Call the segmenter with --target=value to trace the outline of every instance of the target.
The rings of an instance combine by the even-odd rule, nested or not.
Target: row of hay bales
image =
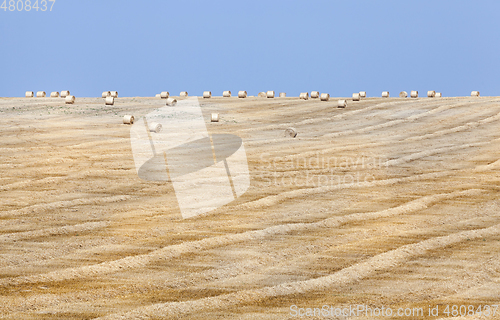
[[[65,103],[68,104],[73,104],[75,101],[75,97],[72,95],[70,95],[70,91],[61,91],[61,93],[57,92],[51,92],[50,97],[52,98],[56,98],[60,97],[65,99]],[[36,93],[36,97],[40,98],[45,97],[46,97],[46,92],[44,91],[39,91]],[[32,91],[26,91],[25,96],[25,97],[30,98],[34,97],[34,92]]]

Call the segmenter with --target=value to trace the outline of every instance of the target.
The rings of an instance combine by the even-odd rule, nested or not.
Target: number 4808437
[[[50,10],[51,12],[56,0],[41,0],[39,3],[39,0],[35,0],[33,3],[31,0],[12,0],[6,1],[8,0],[3,0],[2,5],[1,3],[0,9],[12,11],[31,11],[32,9],[38,11],[39,9],[42,11],[47,11],[49,2],[51,3],[49,12]]]

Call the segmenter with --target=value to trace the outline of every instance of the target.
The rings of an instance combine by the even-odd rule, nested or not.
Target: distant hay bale
[[[311,91],[310,97],[313,99],[319,98],[320,96],[320,95],[319,91]]]
[[[382,97],[385,98],[389,98],[389,96],[390,96],[388,91],[384,91],[383,93],[382,91]]]
[[[123,124],[133,124],[134,122],[134,116],[132,115],[125,115],[123,118]]]
[[[169,92],[161,92],[160,94],[160,98],[163,99],[167,99],[169,96]]]
[[[26,91],[25,96],[26,97],[34,97],[34,92],[30,91]]]
[[[60,96],[61,98],[65,98],[70,95],[70,91],[61,91]]]
[[[480,92],[478,91],[472,91],[471,94],[472,97],[479,97],[480,96]]]
[[[158,123],[154,122],[153,122],[148,125],[150,132],[159,133],[161,131],[162,127],[162,125]]]
[[[46,97],[46,92],[42,91],[38,91],[36,95],[38,97]]]
[[[402,98],[407,98],[408,96],[407,92],[406,91],[402,91],[399,93],[399,97]]]
[[[223,97],[231,97],[231,91],[223,91]]]
[[[173,98],[170,97],[166,99],[166,105],[169,106],[175,106],[177,104],[177,100]]]
[[[347,101],[343,99],[339,99],[341,100],[338,100],[338,105],[337,103],[338,108],[345,108],[347,105]]]
[[[442,96],[441,92],[436,92],[435,97],[437,98],[441,98]]]
[[[410,97],[413,98],[418,98],[418,91],[411,91],[411,93]]]
[[[260,92],[258,95],[258,97],[264,98],[267,97],[267,93],[265,92]]]
[[[204,91],[203,94],[203,98],[211,98],[212,94],[211,95],[211,91]]]
[[[59,97],[59,92],[51,92],[51,93],[50,97],[55,98]]]
[[[273,91],[267,91],[266,95],[268,99],[269,98],[274,98],[275,96],[275,92]]]
[[[279,97],[282,98],[286,97],[286,93],[285,92],[281,92],[280,94],[279,92]]]
[[[75,96],[69,95],[68,94],[65,98],[65,103],[68,104],[74,104],[75,100]]]
[[[110,96],[109,96],[105,98],[105,105],[114,105],[114,97]]]
[[[430,98],[431,98],[435,97],[436,93],[435,91],[428,91],[427,93],[427,97]]]
[[[110,91],[106,91],[102,93],[102,98],[106,98],[110,96],[111,96],[111,92]]]
[[[295,128],[291,127],[290,127],[285,130],[285,137],[295,138],[297,136],[297,132]]]
[[[182,93],[181,91],[179,96],[182,97],[188,97],[188,92],[187,91],[183,91]]]
[[[211,122],[219,122],[219,114],[217,113],[212,113],[211,116]]]
[[[300,94],[299,98],[304,100],[308,100],[309,96],[308,92],[303,92],[305,93],[300,93]]]
[[[352,100],[355,101],[360,101],[361,97],[359,93],[353,93],[352,96]]]
[[[329,101],[330,95],[327,93],[322,93],[320,97],[320,100],[323,101]]]
[[[112,97],[114,98],[118,98],[118,92],[116,91],[110,91]]]
[[[157,98],[161,98],[161,94],[156,94],[155,97]]]
[[[366,92],[365,91],[361,91],[359,92],[360,98],[366,98]]]
[[[238,94],[238,98],[246,98],[247,96],[247,92],[245,91],[239,91]]]

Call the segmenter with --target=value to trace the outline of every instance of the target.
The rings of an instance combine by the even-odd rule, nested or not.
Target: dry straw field
[[[130,126],[122,124],[123,115],[132,114],[137,119],[166,102],[159,98],[114,98],[114,105],[105,105],[102,98],[76,98],[74,104],[65,104],[62,98],[0,98],[0,318],[14,319],[295,319],[291,306],[302,308],[365,306],[425,310],[424,316],[391,317],[399,319],[449,318],[443,312],[446,305],[499,305],[500,289],[500,97],[415,98],[368,98],[358,101],[347,99],[347,108],[337,108],[338,98],[320,99],[239,97],[236,93],[231,97],[199,98],[209,133],[231,133],[244,139],[252,185],[242,197],[210,213],[191,219],[182,219],[171,183],[144,181],[137,177],[129,138]],[[467,316],[463,319],[500,319],[498,309],[495,316]],[[428,306],[439,306],[439,317],[427,315]],[[336,318],[371,319],[360,313]],[[297,137],[285,136],[285,129],[295,127]],[[211,113],[220,114],[219,122],[210,122]]]

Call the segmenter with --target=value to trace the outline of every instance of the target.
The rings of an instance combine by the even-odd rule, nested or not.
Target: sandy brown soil
[[[231,133],[244,138],[252,184],[242,198],[198,218],[182,219],[171,183],[143,181],[137,177],[130,145],[129,126],[121,124],[123,114],[133,114],[138,118],[165,103],[157,98],[117,98],[114,106],[105,106],[102,98],[77,98],[75,105],[65,105],[61,98],[0,98],[0,316],[7,319],[161,319],[165,318],[222,319],[294,319],[294,308],[345,308],[361,305],[373,308],[424,309],[424,316],[375,317],[401,319],[449,318],[444,312],[447,305],[483,306],[500,304],[500,97],[399,99],[368,98],[358,102],[348,101],[347,109],[336,109],[336,98],[326,102],[293,98],[200,98],[209,133]],[[284,130],[291,125],[299,131],[296,139],[284,138]],[[220,112],[220,123],[209,123],[210,112]],[[363,313],[336,318],[376,318]],[[429,307],[439,306],[439,316],[428,316]],[[500,319],[500,309],[495,316],[469,318]]]

